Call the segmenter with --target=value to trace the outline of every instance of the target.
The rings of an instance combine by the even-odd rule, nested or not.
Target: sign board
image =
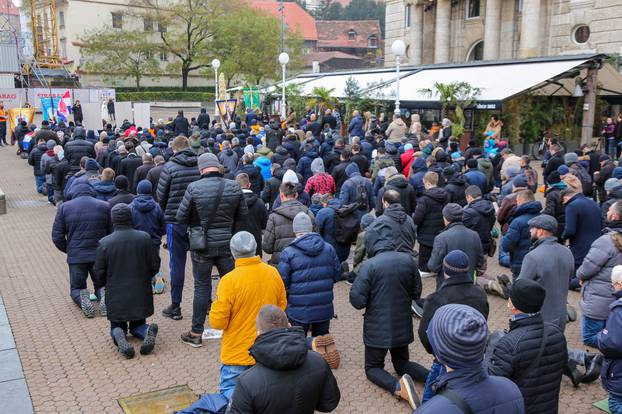
[[[145,129],[149,128],[150,124],[150,103],[134,103],[133,107],[134,111],[134,122],[137,127],[141,127]]]
[[[81,103],[83,115],[83,124],[84,128],[88,130],[91,129],[95,131],[102,129],[102,103]]]
[[[26,100],[26,91],[23,89],[12,88],[10,89],[0,89],[0,102],[3,102],[5,109],[18,108],[22,107]]]
[[[134,118],[133,110],[131,102],[114,102],[115,106],[115,111],[116,125],[120,126],[124,120],[129,120],[127,121],[133,122]]]

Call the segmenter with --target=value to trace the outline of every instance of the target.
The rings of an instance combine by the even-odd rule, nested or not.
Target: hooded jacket
[[[264,186],[264,180],[260,168],[255,165],[251,164],[242,164],[236,172],[236,176],[241,173],[245,173],[248,175],[253,193],[259,196]]]
[[[161,238],[166,232],[166,224],[163,212],[158,204],[153,199],[151,195],[139,195],[131,202],[130,206],[132,213],[134,228],[145,232],[150,235],[153,244],[159,253]]]
[[[396,246],[393,236],[393,231],[390,226],[386,225],[373,232],[366,231],[365,243],[369,259],[364,261],[350,290],[349,299],[355,309],[365,309],[364,315],[363,336],[364,344],[369,347],[387,349],[406,346],[414,341],[412,317],[410,311],[411,302],[420,298],[422,287],[421,279],[415,258],[410,254],[395,251]]]
[[[609,315],[606,324],[605,329],[597,335],[598,347],[605,359],[601,371],[601,379],[603,388],[618,397],[622,397],[622,298],[622,291],[619,291],[614,294],[616,300],[609,305]]]
[[[312,414],[316,411],[323,412],[331,412],[336,408],[340,400],[340,393],[337,382],[328,365],[319,354],[308,350],[302,329],[298,327],[273,330],[259,335],[249,352],[256,361],[255,366],[243,372],[238,378],[229,409],[229,414],[281,414],[287,412],[301,414]]]
[[[474,185],[478,186],[483,194],[487,194],[489,192],[488,181],[486,175],[481,171],[475,168],[469,169],[464,173],[464,176],[468,185]]]
[[[91,263],[95,262],[95,255],[99,240],[109,234],[111,230],[110,206],[106,202],[95,199],[95,191],[86,181],[75,184],[73,199],[63,203],[58,207],[52,230],[52,240],[58,249],[67,254],[67,264]]]
[[[417,198],[422,196],[425,191],[425,187],[423,183],[423,177],[428,171],[425,159],[421,157],[418,157],[414,159],[412,166],[412,171],[409,178],[409,184],[414,188]]]
[[[485,193],[489,193],[494,187],[494,167],[491,161],[486,158],[481,157],[477,159],[478,163],[478,170],[485,174],[486,178],[487,188]]]
[[[577,194],[565,203],[565,226],[563,235],[563,239],[569,239],[569,246],[575,258],[575,268],[581,266],[584,258],[590,249],[593,242],[600,236],[603,223],[600,209],[596,203],[582,194]]]
[[[260,173],[263,179],[264,183],[271,178],[271,166],[272,164],[269,158],[265,156],[260,156],[254,161],[254,165],[260,169]],[[262,187],[260,188],[263,188],[263,184]]]
[[[392,229],[394,242],[396,251],[412,254],[416,238],[416,227],[411,217],[405,211],[401,204],[397,203],[391,205],[384,211],[382,215],[378,216],[370,226],[366,229],[366,233],[383,231],[384,227],[388,226]]]
[[[191,150],[187,149],[174,154],[165,165],[160,175],[157,192],[157,200],[164,212],[167,223],[177,223],[176,218],[177,211],[180,205],[189,184],[199,179],[200,175],[197,165],[197,156]]]
[[[114,181],[102,181],[100,180],[93,183],[92,186],[96,194],[95,197],[99,200],[108,201],[113,198],[117,191]]]
[[[424,191],[423,195],[418,201],[413,217],[413,221],[417,227],[417,238],[420,244],[430,247],[433,246],[434,239],[442,230],[444,226],[442,211],[443,207],[448,203],[448,196],[444,188],[434,187]]]
[[[314,159],[319,157],[316,151],[312,149],[304,153],[298,162],[298,163],[295,171],[303,177],[302,184],[304,185],[311,176],[313,176],[313,172],[311,170],[311,164]]]
[[[248,214],[240,220],[236,220],[235,223],[234,234],[240,231],[246,231],[250,233],[254,236],[257,245],[256,252],[258,256],[262,256],[262,230],[266,228],[268,216],[264,201],[259,201],[259,197],[251,191],[247,190],[242,190],[248,209]]]
[[[300,324],[309,324],[329,321],[334,317],[333,297],[333,284],[340,279],[341,271],[340,262],[333,247],[324,241],[318,233],[308,233],[295,239],[281,254],[278,269],[284,283],[287,294],[287,307],[286,312],[289,319]]]
[[[461,174],[454,173],[451,177],[448,178],[445,186],[445,190],[447,191],[449,198],[448,202],[452,203],[456,203],[463,207],[467,204],[465,196],[465,192],[467,184],[465,177]]]
[[[237,153],[230,148],[229,148],[219,153],[218,157],[222,165],[227,168],[231,171],[235,171],[237,169],[238,161],[238,157]]]
[[[294,217],[300,212],[308,213],[308,208],[296,200],[288,200],[284,202],[269,215],[264,235],[263,248],[265,252],[272,255],[268,263],[274,265],[278,265],[281,253],[295,238],[292,225]]]
[[[404,153],[400,155],[400,159],[402,168],[403,175],[408,179],[411,172],[411,167],[415,159],[414,154],[414,149],[409,149],[404,152]]]
[[[510,253],[510,267],[513,275],[518,275],[520,272],[524,256],[528,253],[531,246],[530,228],[528,223],[530,219],[540,214],[543,205],[538,201],[532,201],[523,204],[517,207],[514,213],[514,217],[509,227],[507,232],[502,239],[502,245],[504,250]]]
[[[491,241],[491,231],[495,223],[495,210],[491,201],[483,198],[478,198],[463,208],[463,222],[466,227],[477,232],[480,238],[482,245],[483,252],[488,252]]]
[[[344,182],[340,192],[339,199],[344,205],[356,202],[361,203],[358,211],[363,213],[371,210],[374,206],[374,202],[372,185],[370,180],[361,176],[357,164],[352,163],[346,168],[346,172],[348,179]],[[367,197],[363,200],[363,190],[367,191]]]
[[[410,216],[414,213],[416,206],[416,196],[414,188],[411,186],[403,175],[400,174],[393,176],[387,181],[385,181],[384,187],[380,188],[377,194],[375,208],[376,206],[376,214],[379,215],[383,214],[384,209],[383,202],[383,196],[386,190],[396,190],[400,195],[400,203],[403,207],[405,212]]]
[[[562,189],[566,188],[566,185],[563,181],[549,186],[546,190],[545,195],[545,205],[543,213],[554,217],[558,223],[558,228],[555,234],[556,237],[561,239],[565,225],[565,207],[562,201],[561,194]]]
[[[389,125],[385,133],[387,136],[388,141],[393,142],[399,142],[401,138],[405,136],[408,129],[406,125],[403,120],[400,118],[392,121]]]
[[[277,163],[282,166],[283,166],[284,161],[291,157],[287,149],[282,146],[278,146],[275,151],[271,158],[271,162],[274,163],[272,164]]]
[[[348,259],[351,245],[339,243],[335,240],[335,228],[334,224],[335,210],[341,208],[342,204],[339,199],[333,199],[328,202],[328,206],[319,210],[316,216],[316,221],[317,231],[326,242],[333,246],[340,260],[340,263]]]

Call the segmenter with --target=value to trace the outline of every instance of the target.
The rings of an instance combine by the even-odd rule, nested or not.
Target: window
[[[479,61],[483,60],[484,41],[478,41],[471,47],[467,55],[467,61]]]
[[[153,22],[150,18],[146,17],[145,16],[143,23],[144,21],[144,31],[147,32],[152,32],[153,30]]]
[[[61,28],[61,29],[65,28],[65,18],[64,13],[65,12],[61,11],[59,13],[59,28]]]
[[[479,18],[480,16],[480,0],[468,0],[467,3],[467,13],[466,18],[468,19],[475,18]]]
[[[516,12],[521,13],[522,13],[523,9],[523,0],[516,0],[515,2],[515,6]]]
[[[355,30],[354,29],[350,29],[348,32],[348,39],[351,40],[355,40],[357,34]]]
[[[168,61],[168,56],[166,52],[160,52],[159,57],[160,61],[164,62]]]
[[[586,44],[590,36],[590,30],[589,26],[585,25],[580,25],[575,28],[573,32],[573,36],[572,36],[575,43],[580,44]]]
[[[61,57],[63,58],[67,58],[67,42],[65,37],[61,38],[60,39]]]
[[[375,35],[371,35],[368,39],[368,47],[371,48],[376,48],[378,47],[377,43],[377,36]]]
[[[411,27],[411,12],[412,8],[410,4],[407,4],[405,8],[405,28],[407,28],[407,29]]]
[[[167,32],[167,28],[165,24],[160,22],[158,24],[158,32],[163,33]]]
[[[114,28],[121,29],[123,25],[122,16],[122,14],[116,13],[111,13],[112,17],[112,27]]]

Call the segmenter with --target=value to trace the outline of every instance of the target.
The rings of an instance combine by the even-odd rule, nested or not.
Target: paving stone
[[[0,326],[4,325],[8,325],[9,323],[4,304],[0,303]]]
[[[7,349],[9,350],[0,351],[0,382],[24,378],[20,361],[19,356],[16,349]]]
[[[14,414],[30,414],[34,412],[30,399],[26,383],[24,379],[11,380],[13,381],[0,382],[0,400],[2,403],[2,412]]]
[[[11,330],[10,326],[8,325],[0,325],[0,351],[11,349],[15,348],[15,344]]]

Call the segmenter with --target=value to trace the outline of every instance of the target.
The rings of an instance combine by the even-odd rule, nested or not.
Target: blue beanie
[[[622,179],[622,167],[618,167],[614,168],[613,173],[612,171],[612,176],[613,178]]]
[[[569,173],[570,170],[569,170],[568,166],[564,165],[560,165],[557,170],[561,176],[563,176]]]
[[[139,182],[137,186],[137,194],[141,195],[145,195],[149,194],[149,196],[152,192],[152,185],[150,181],[145,179]]]
[[[435,356],[440,363],[454,369],[472,367],[482,363],[485,351],[488,331],[485,317],[475,309],[467,305],[455,304],[448,304],[437,309],[427,330],[429,341]]]
[[[91,158],[90,158],[86,161],[85,166],[85,170],[90,171],[98,171],[100,167],[96,160]]]
[[[368,213],[367,213],[363,215],[361,219],[361,226],[364,230],[365,229],[375,220],[375,218],[372,214]]]
[[[443,271],[445,275],[449,277],[454,276],[467,274],[469,265],[469,258],[463,251],[459,250],[453,250],[446,255],[443,261]]]
[[[355,173],[361,173],[357,164],[353,162],[352,162],[346,167],[345,171],[347,176],[350,177]]]

